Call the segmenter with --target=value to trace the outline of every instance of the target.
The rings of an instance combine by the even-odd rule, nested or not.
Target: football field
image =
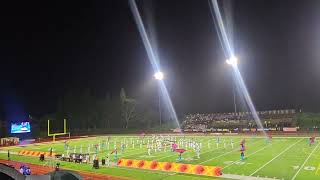
[[[110,160],[114,161],[110,167],[103,166],[98,169],[93,169],[91,164],[77,164],[69,162],[60,162],[62,168],[74,169],[99,173],[107,173],[114,176],[126,177],[130,179],[258,179],[288,179],[286,180],[320,179],[320,144],[316,141],[314,145],[309,145],[308,137],[273,137],[269,143],[264,137],[252,136],[220,136],[219,139],[215,136],[210,135],[204,136],[186,136],[171,136],[167,138],[173,140],[180,142],[179,146],[187,151],[182,155],[183,159],[180,163],[189,164],[195,164],[211,166],[218,166],[222,168],[222,176],[218,177],[213,177],[201,176],[179,173],[136,169],[132,168],[117,167],[114,153],[110,155]],[[170,146],[158,148],[150,148],[153,137],[147,136],[143,138],[138,136],[110,136],[108,145],[107,142],[108,136],[101,136],[97,137],[92,137],[76,139],[72,139],[68,141],[69,153],[87,153],[88,151],[92,154],[97,152],[99,159],[104,158],[113,151],[115,147],[118,149],[118,158],[155,161],[162,162],[178,162],[178,153],[172,152]],[[67,155],[65,141],[56,141],[56,142],[32,144],[20,146],[1,148],[0,159],[7,159],[7,150],[10,149],[11,155],[11,160],[26,162],[37,164],[43,164],[47,162],[40,162],[38,157],[24,156],[17,155],[19,151],[24,150],[40,151],[47,152],[52,147],[55,153]],[[246,142],[245,160],[240,160],[240,143],[244,138]],[[201,145],[200,152],[200,158],[198,158],[196,152],[189,144],[189,142],[196,142]],[[100,145],[100,148],[95,149],[95,145]],[[148,153],[148,148],[150,152],[150,156]]]

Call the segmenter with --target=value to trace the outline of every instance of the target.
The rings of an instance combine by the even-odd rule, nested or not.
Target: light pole
[[[161,88],[159,83],[158,96],[158,102],[159,114],[159,118],[160,130],[162,126],[161,113]],[[160,71],[159,71],[154,74],[154,78],[159,81],[162,81],[164,77],[163,73]]]
[[[232,57],[226,60],[226,63],[234,68],[237,67],[238,61],[237,57],[233,56]],[[236,81],[234,77],[233,78],[234,82],[233,85],[233,96],[234,110],[235,114],[237,112],[236,99],[236,94],[235,89],[236,89],[235,85],[236,87],[236,83],[235,80]]]
[[[234,82],[233,85],[233,96],[234,110],[235,114],[237,111],[236,98],[236,91],[235,93],[236,88],[235,85],[236,87],[235,80],[233,77]]]

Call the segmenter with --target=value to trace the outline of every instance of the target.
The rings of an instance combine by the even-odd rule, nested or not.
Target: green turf
[[[212,136],[186,136],[186,139],[192,139],[202,143],[200,159],[196,159],[196,154],[193,150],[187,149],[187,152],[183,154],[184,159],[182,163],[209,165],[214,166],[219,166],[223,168],[223,174],[234,174],[248,176],[276,178],[277,179],[320,179],[320,169],[318,169],[320,162],[320,144],[316,144],[309,146],[307,138],[300,137],[298,138],[274,137],[271,143],[266,142],[265,138],[251,136],[243,137],[237,136],[232,137],[224,136],[221,137],[219,147],[216,147],[216,137]],[[92,165],[82,164],[77,164],[65,162],[61,162],[62,168],[67,168],[100,173],[105,173],[116,176],[128,177],[134,179],[223,179],[210,177],[181,174],[177,174],[164,172],[115,167],[105,167],[98,169],[92,169]],[[107,152],[111,152],[114,147],[115,141],[119,149],[120,142],[126,139],[129,145],[124,152],[119,151],[119,158],[125,158],[152,160],[156,160],[162,162],[176,162],[178,156],[167,148],[166,151],[156,152],[152,151],[152,155],[148,157],[146,145],[143,145],[140,149],[140,143],[137,143],[139,136],[111,136],[110,151],[105,148],[98,153],[99,157],[105,156]],[[38,151],[48,151],[50,147],[53,147],[56,153],[66,153],[64,149],[64,141],[39,145],[28,145],[24,147],[10,147],[11,152],[17,152],[23,149]],[[72,147],[76,146],[76,152],[79,153],[81,144],[83,153],[87,152],[88,144],[96,144],[107,138],[105,135],[99,137],[78,139],[69,141],[70,149],[70,153],[74,152]],[[19,161],[41,164],[37,157],[26,157],[15,155],[11,155],[11,159]],[[244,137],[246,139],[246,160],[240,161],[239,143]],[[7,155],[6,153],[7,148],[2,148],[0,155],[0,159],[6,159]],[[232,149],[230,143],[231,138],[234,142],[234,148]],[[131,145],[131,138],[136,144],[134,148]],[[225,140],[227,147],[222,147]],[[91,148],[91,154],[95,150]],[[208,140],[211,143],[209,148]],[[179,139],[184,137],[176,137]]]

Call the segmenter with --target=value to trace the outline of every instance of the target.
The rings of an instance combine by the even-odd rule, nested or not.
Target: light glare
[[[154,78],[157,80],[163,80],[164,76],[162,72],[158,71],[160,72],[157,72],[154,74]]]
[[[160,72],[160,68],[159,61],[157,58],[156,54],[153,49],[150,42],[146,31],[143,23],[138,9],[135,0],[129,0],[129,4],[135,21],[139,32],[148,55],[149,59],[149,60],[154,71],[155,72]],[[160,81],[158,81],[162,96],[163,97],[167,107],[170,112],[170,115],[173,120],[175,120],[175,121],[179,129],[181,127],[180,126],[172,101],[165,84],[164,81],[158,80]],[[159,79],[163,79],[163,75],[162,73],[162,78]]]
[[[213,9],[209,9],[212,11],[213,19],[216,20],[215,26],[216,26],[221,44],[224,50],[226,49],[225,54],[226,52],[226,57],[231,57],[225,62],[228,64],[232,66],[235,75],[236,81],[235,81],[240,88],[242,95],[243,95],[248,106],[259,129],[262,129],[265,136],[266,138],[266,132],[265,132],[260,119],[257,113],[253,103],[240,72],[237,65],[237,59],[234,55],[233,49],[232,49],[227,35],[222,18],[217,0],[211,0],[213,7]]]
[[[237,66],[238,62],[238,61],[237,57],[233,56],[232,57],[226,60],[226,63],[233,66]]]

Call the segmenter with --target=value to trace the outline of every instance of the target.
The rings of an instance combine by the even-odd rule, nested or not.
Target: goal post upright
[[[67,126],[66,119],[64,119],[64,123],[63,132],[61,133],[52,133],[51,135],[50,130],[50,121],[48,118],[47,128],[48,132],[46,133],[48,133],[48,137],[52,137],[51,136],[53,137],[53,141],[55,141],[55,137],[60,135],[64,135],[69,134],[69,139],[70,137],[70,132],[67,132],[66,127]]]
[[[64,119],[64,133],[66,133],[66,119]]]

